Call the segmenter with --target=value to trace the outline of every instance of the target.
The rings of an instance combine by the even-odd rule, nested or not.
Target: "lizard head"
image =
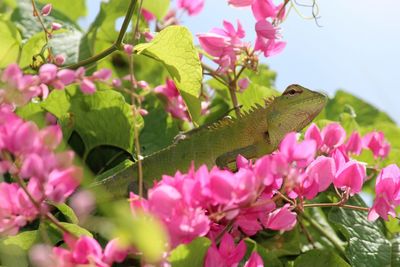
[[[279,142],[287,133],[294,131],[299,131],[309,124],[321,111],[327,103],[327,97],[323,94],[305,88],[299,85],[290,85],[282,94],[281,96],[275,98],[271,105],[271,112],[268,113],[268,125],[270,138],[272,138]]]

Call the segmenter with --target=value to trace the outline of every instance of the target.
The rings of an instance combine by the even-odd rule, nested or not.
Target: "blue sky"
[[[297,83],[309,88],[326,92],[332,97],[337,89],[344,89],[364,99],[385,111],[400,124],[400,66],[400,17],[398,13],[400,9],[400,1],[396,0],[317,0],[320,8],[320,15],[319,24],[323,27],[318,27],[313,20],[302,19],[293,9],[281,28],[283,39],[287,42],[287,46],[281,54],[262,60],[278,73],[276,85],[278,89],[283,90],[288,84]],[[228,7],[226,0],[206,0],[205,8],[201,14],[194,17],[183,17],[184,24],[190,28],[193,33],[206,32],[216,26],[220,27],[223,20],[235,21],[239,18],[247,33],[246,39],[252,42],[255,38],[253,17],[249,9],[235,9]],[[89,17],[81,21],[83,25],[88,25],[97,13],[100,0],[87,0],[89,8]],[[306,16],[311,14],[310,8],[303,8],[299,10]],[[297,0],[301,3],[310,3],[310,0]]]

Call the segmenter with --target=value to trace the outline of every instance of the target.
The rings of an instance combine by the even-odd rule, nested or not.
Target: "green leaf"
[[[338,118],[342,112],[345,112],[350,109],[354,109],[357,116],[356,119],[360,126],[369,126],[379,122],[385,122],[394,123],[394,121],[385,113],[379,110],[368,103],[357,97],[351,94],[341,90],[339,90],[331,101],[329,101],[326,107],[326,115],[327,119],[334,120],[338,120]]]
[[[66,204],[65,203],[62,203],[58,204],[53,204],[69,221],[70,223],[74,224],[78,224],[79,222],[79,220],[76,215],[73,209]]]
[[[20,53],[21,37],[17,29],[13,23],[6,21],[1,20],[1,15],[0,18],[0,40],[1,38],[0,45],[0,68],[3,68],[12,63],[16,62]]]
[[[350,267],[350,265],[339,256],[331,251],[325,250],[315,250],[317,249],[306,252],[298,257],[297,257],[294,263],[294,267],[305,267],[314,266],[335,267]]]
[[[300,254],[300,239],[298,227],[295,227],[293,230],[280,234],[277,232],[273,232],[273,235],[269,236],[265,235],[266,236],[260,236],[255,239],[259,246],[261,246],[265,248],[267,254],[275,257],[279,257],[289,255],[296,255]]]
[[[69,122],[63,124],[63,127],[70,127],[77,132],[82,139],[85,145],[85,154],[87,155],[94,148],[98,146],[105,145],[114,146],[123,149],[132,154],[134,149],[133,132],[134,134],[134,119],[130,105],[126,103],[123,97],[120,93],[110,90],[102,90],[98,91],[92,95],[84,95],[80,90],[75,87],[70,87],[63,91],[54,90],[42,104],[42,107],[53,114],[60,119],[64,119],[68,118]],[[139,116],[136,123],[139,130],[143,125],[143,120]]]
[[[71,20],[75,21],[80,17],[86,16],[87,12],[85,2],[85,0],[76,0],[72,1],[68,0],[39,0],[38,2],[42,3],[43,4],[51,3],[53,5],[53,9],[60,11],[65,15],[69,17]]]
[[[253,252],[257,252],[263,260],[264,266],[273,267],[282,267],[283,265],[281,261],[275,255],[269,254],[268,253],[266,249],[262,246],[258,245],[255,241],[249,238],[246,238],[245,241],[247,248],[246,254],[242,261],[242,262],[246,262],[250,257]]]
[[[149,11],[155,15],[158,20],[162,20],[164,18],[168,11],[169,10],[170,0],[159,0],[155,1],[151,0],[144,0],[143,3],[142,7],[148,11]]]
[[[194,122],[198,122],[200,116],[201,108],[199,97],[201,88],[202,76],[202,69],[198,54],[193,44],[193,40],[190,32],[187,28],[180,26],[170,26],[159,32],[151,42],[137,45],[135,49],[137,53],[145,55],[161,62],[166,68],[170,74],[182,96],[188,108],[188,110]]]
[[[38,239],[38,230],[28,231],[22,232],[14,236],[9,236],[4,238],[0,240],[0,262],[3,266],[20,267],[28,266],[28,258],[27,254],[29,249],[33,246]]]
[[[165,111],[160,102],[154,96],[148,95],[146,98],[146,102],[144,108],[149,111],[149,114],[144,117],[144,127],[140,135],[140,143],[142,147],[142,155],[146,156],[151,154],[164,148],[172,144],[174,138],[179,132],[178,122],[170,117]]]
[[[173,250],[168,260],[172,265],[174,267],[185,267],[189,266],[198,267],[203,267],[204,263],[205,256],[209,246],[211,245],[211,241],[205,237],[201,237],[194,240],[188,244],[184,244],[180,245]]]
[[[391,266],[393,267],[397,266],[396,267],[400,266],[400,237],[398,234],[394,239],[393,238],[391,242],[392,244],[392,253],[391,257],[392,259]]]
[[[138,212],[133,216],[126,201],[115,203],[110,207],[111,209],[110,215],[115,219],[115,236],[119,237],[123,243],[131,244],[143,253],[143,257],[147,263],[157,263],[162,259],[167,247],[168,239],[166,230],[161,222],[160,222],[154,217],[149,214]]]
[[[387,240],[384,234],[383,225],[379,222],[381,221],[371,222],[367,220],[367,213],[343,208],[332,208],[328,217],[330,222],[337,226],[339,231],[342,232],[348,242],[348,246],[346,249],[346,255],[351,265],[357,267],[365,267],[363,266],[373,267],[390,266],[391,258],[391,245],[389,240]],[[357,196],[353,196],[347,204],[366,207],[365,203]]]
[[[29,102],[29,103],[23,106],[17,108],[16,113],[18,116],[25,120],[33,121],[37,124],[39,128],[44,128],[46,125],[45,116],[45,112],[41,106],[40,103]]]
[[[44,37],[42,32],[39,32],[34,35],[30,38],[25,43],[22,47],[21,56],[20,55],[19,65],[25,67],[30,65],[31,64],[35,65],[36,61],[34,63],[33,61],[33,57],[40,63],[36,65],[38,65],[44,63],[42,59],[40,59],[42,58],[35,56],[42,52],[44,46],[46,45],[46,41]],[[47,50],[44,56],[48,55]]]
[[[54,32],[48,44],[54,55],[63,54],[66,58],[65,64],[69,64],[76,63],[79,58],[79,53],[82,37],[82,33],[78,25],[73,21],[62,13],[57,10],[53,10],[50,15],[42,18],[44,23],[47,28],[50,28],[51,23],[58,22],[62,24],[62,29]],[[15,9],[11,17],[11,21],[17,26],[21,33],[25,42],[39,33],[41,33],[43,39],[45,38],[41,25],[36,17],[32,16],[33,12],[31,1],[27,0],[22,0],[18,1],[18,8]],[[26,64],[29,60],[29,48],[35,45],[33,42],[38,41],[37,46],[41,46],[44,42],[39,40],[40,37],[35,37],[35,39],[30,42],[28,48],[26,48],[22,62]],[[35,50],[31,52],[31,58],[37,51],[37,47],[35,46]]]
[[[28,251],[32,246],[34,244],[38,237],[38,232],[39,231],[36,230],[32,231],[28,231],[22,232],[14,236],[9,236],[2,239],[0,239],[0,242],[1,246],[6,246],[13,245],[17,246],[23,250]]]
[[[349,137],[353,131],[359,131],[360,128],[356,120],[355,116],[352,115],[348,113],[341,113],[339,117],[340,124],[342,125],[346,132]]]
[[[60,224],[70,232],[77,236],[86,236],[93,237],[93,235],[87,230],[76,224],[63,222],[60,222]],[[58,227],[51,223],[50,225],[51,227],[52,228],[58,231],[60,236],[60,241],[62,238],[61,232],[60,232]]]

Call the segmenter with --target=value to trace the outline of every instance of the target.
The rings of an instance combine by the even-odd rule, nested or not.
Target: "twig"
[[[31,0],[31,2],[33,10],[33,15],[37,17],[39,22],[40,23],[42,28],[44,32],[45,37],[46,45],[47,46],[49,41],[48,37],[49,35],[50,34],[45,26],[39,11],[38,10],[36,6],[36,4],[34,0]],[[49,56],[51,59],[52,55],[50,47],[47,47],[48,52],[49,52]]]
[[[75,69],[80,67],[83,66],[91,64],[106,57],[116,51],[121,49],[122,43],[124,37],[128,27],[134,11],[137,1],[138,0],[131,0],[126,14],[118,36],[116,42],[110,46],[110,47],[103,51],[98,54],[81,61],[75,64],[74,64],[64,67],[70,69]]]

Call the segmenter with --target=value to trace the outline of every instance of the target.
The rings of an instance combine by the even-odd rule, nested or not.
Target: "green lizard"
[[[193,162],[196,167],[205,164],[209,167],[216,165],[223,167],[235,161],[238,153],[247,158],[257,158],[276,150],[280,142],[286,134],[292,131],[299,131],[307,125],[318,115],[325,105],[327,100],[326,96],[320,93],[309,90],[299,85],[290,85],[281,96],[275,98],[264,106],[259,106],[235,119],[225,119],[206,127],[195,130],[168,147],[144,158],[142,162],[144,183],[150,185],[155,179],[160,179],[163,174],[172,175],[178,170],[186,172]],[[133,178],[137,175],[137,164],[134,164],[98,182],[115,198],[126,196],[128,191],[137,191],[137,179]]]

